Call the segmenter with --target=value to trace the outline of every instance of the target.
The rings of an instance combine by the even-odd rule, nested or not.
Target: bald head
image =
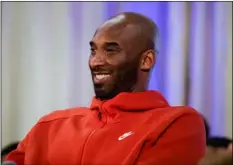
[[[132,34],[130,35],[135,35],[133,36],[139,40],[136,41],[140,41],[141,44],[139,48],[142,51],[148,49],[152,49],[156,51],[158,50],[155,47],[156,43],[156,39],[158,36],[158,30],[157,26],[152,20],[145,16],[138,13],[130,12],[123,12],[125,13],[121,13],[113,17],[108,20],[97,29],[97,31],[100,29],[104,28],[119,29],[123,30],[125,29],[129,29],[129,30]],[[132,42],[135,41],[137,40],[132,40]]]
[[[90,40],[91,54],[89,64],[92,74],[96,96],[102,99],[108,99],[113,97],[121,92],[130,92],[143,91],[147,89],[149,74],[155,62],[155,39],[158,32],[157,27],[153,21],[146,17],[140,14],[130,12],[126,12],[117,15],[111,18],[101,25],[96,31],[91,41]]]

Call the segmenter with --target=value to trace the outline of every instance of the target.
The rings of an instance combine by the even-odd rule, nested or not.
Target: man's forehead
[[[116,42],[120,44],[126,44],[129,42],[131,42],[132,43],[135,38],[137,34],[137,30],[136,26],[128,24],[129,25],[123,25],[117,24],[114,26],[103,26],[97,30],[92,40],[94,42],[104,42],[109,41]]]
[[[110,40],[108,39],[113,40],[117,40],[121,34],[123,32],[114,28],[109,28],[105,27],[107,28],[102,28],[98,29],[93,37],[93,40],[99,40],[97,41],[102,40]]]

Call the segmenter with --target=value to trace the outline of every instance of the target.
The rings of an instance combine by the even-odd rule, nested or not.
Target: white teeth
[[[100,80],[110,76],[109,74],[100,74],[95,76],[96,78],[96,79]]]

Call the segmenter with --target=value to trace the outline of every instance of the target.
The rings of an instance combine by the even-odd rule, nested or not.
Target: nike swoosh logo
[[[120,141],[124,139],[129,136],[135,134],[131,131],[126,133],[125,133],[117,139]]]

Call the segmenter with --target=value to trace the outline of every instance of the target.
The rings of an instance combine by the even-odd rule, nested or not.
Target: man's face
[[[95,33],[93,38],[90,43],[91,54],[89,60],[89,66],[92,74],[92,78],[94,86],[96,97],[103,100],[112,98],[121,92],[128,92],[134,90],[132,89],[137,81],[137,77],[139,62],[139,58],[136,58],[134,49],[133,44],[134,35],[132,33],[133,27],[111,26],[104,26]]]

